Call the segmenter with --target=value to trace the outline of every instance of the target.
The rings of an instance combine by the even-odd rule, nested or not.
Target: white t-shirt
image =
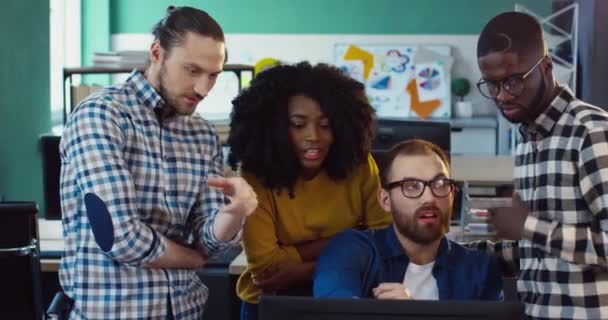
[[[407,267],[403,282],[404,285],[410,292],[412,299],[421,300],[438,300],[438,290],[436,281],[432,274],[433,267],[435,263],[434,261],[424,265],[418,265],[410,262]]]

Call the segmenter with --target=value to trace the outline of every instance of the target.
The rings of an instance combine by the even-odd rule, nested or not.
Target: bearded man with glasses
[[[520,139],[515,153],[514,202],[513,207],[493,209],[492,220],[498,232],[505,240],[498,243],[481,242],[470,245],[500,257],[503,264],[518,272],[518,295],[526,307],[526,316],[536,319],[608,319],[608,112],[577,99],[568,87],[557,83],[553,74],[553,63],[544,42],[542,27],[532,16],[516,12],[507,12],[494,17],[484,28],[479,38],[477,52],[482,78],[478,84],[479,91],[488,98],[493,99],[501,112],[508,121],[519,125]]]
[[[453,207],[455,184],[450,178],[450,167],[448,157],[438,146],[426,141],[413,139],[397,144],[386,155],[385,164],[381,169],[382,187],[379,192],[378,199],[383,209],[391,212],[394,223],[387,228],[363,231],[349,230],[335,236],[326,246],[317,261],[313,291],[315,297],[335,297],[348,298],[353,297],[385,299],[456,300],[502,300],[502,281],[495,260],[481,251],[470,250],[446,238]]]

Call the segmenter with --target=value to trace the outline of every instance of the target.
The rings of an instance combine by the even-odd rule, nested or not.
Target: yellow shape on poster
[[[417,87],[416,80],[412,79],[407,85],[406,90],[409,94],[411,98],[410,107],[411,105],[411,110],[415,112],[420,118],[425,119],[429,117],[440,105],[442,101],[435,99],[423,102],[420,101],[419,95]]]
[[[350,45],[346,51],[344,55],[344,60],[360,60],[363,62],[364,72],[364,78],[367,80],[372,69],[374,65],[374,56],[372,53],[354,45]]]

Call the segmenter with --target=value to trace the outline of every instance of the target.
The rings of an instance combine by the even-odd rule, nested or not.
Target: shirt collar
[[[551,102],[548,108],[536,118],[534,122],[528,125],[521,124],[520,128],[520,132],[523,136],[539,134],[543,137],[550,135],[551,131],[562,115],[568,105],[574,98],[574,96],[568,86],[564,85],[556,97]]]
[[[397,237],[394,226],[392,225],[386,229],[385,239],[383,241],[385,245],[379,248],[381,255],[387,258],[403,257],[409,262],[409,258],[405,254],[402,249],[398,238]],[[440,243],[435,261],[435,266],[438,267],[450,268],[450,266],[455,264],[450,263],[450,254],[452,250],[452,245],[445,236],[441,239]]]
[[[150,108],[154,110],[160,110],[165,103],[164,99],[162,97],[154,88],[142,73],[138,70],[134,70],[127,79],[126,81],[133,89],[137,98],[138,102],[142,105]]]

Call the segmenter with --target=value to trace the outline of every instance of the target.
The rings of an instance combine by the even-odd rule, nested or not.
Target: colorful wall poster
[[[416,45],[336,44],[334,62],[337,66],[358,81],[362,82],[366,88],[366,92],[379,117],[445,118],[451,118],[451,110],[450,73],[453,62],[450,47],[446,45]]]

